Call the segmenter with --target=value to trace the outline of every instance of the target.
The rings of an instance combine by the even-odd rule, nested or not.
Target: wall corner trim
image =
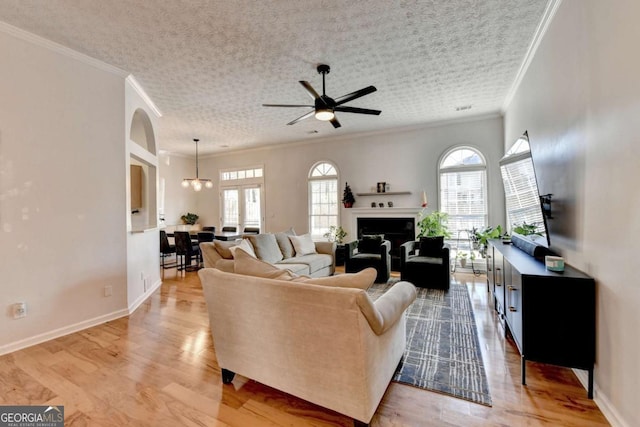
[[[501,108],[501,113],[504,115],[520,85],[522,80],[528,69],[543,38],[547,31],[549,26],[559,7],[563,0],[549,0],[540,23],[536,29],[534,36],[530,44],[526,54],[513,82],[509,90]]]
[[[594,384],[594,401],[612,427],[631,427],[631,425],[625,421],[603,392],[599,388],[597,384]],[[574,373],[582,385],[587,391],[588,375],[587,371],[575,369],[572,369]]]
[[[55,42],[0,21],[0,31],[22,40],[26,41],[44,48],[74,59],[99,69],[125,78],[129,73],[119,68],[85,54],[79,52]]]
[[[148,288],[146,292],[141,295],[129,306],[128,313],[130,315],[134,313],[139,307],[143,303],[161,286],[163,280],[159,279],[149,288]]]
[[[162,117],[163,114],[153,101],[151,99],[146,92],[132,74],[129,74],[126,78],[126,82],[130,85],[143,100],[156,116],[158,118]]]

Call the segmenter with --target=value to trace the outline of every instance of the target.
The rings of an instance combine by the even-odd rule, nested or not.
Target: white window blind
[[[315,239],[322,239],[324,234],[328,232],[331,226],[338,226],[338,216],[339,212],[338,195],[338,179],[336,167],[329,163],[323,162],[314,166],[310,172],[309,177],[309,226],[311,236]]]
[[[509,231],[516,225],[520,225],[525,222],[536,226],[536,231],[543,233],[545,232],[544,224],[537,187],[535,174],[532,160],[529,154],[524,157],[520,156],[512,161],[502,162],[501,169],[502,178],[504,183],[507,215],[508,217]]]
[[[449,230],[453,239],[457,238],[460,231],[469,230],[474,228],[481,229],[485,227],[487,222],[486,171],[482,170],[466,170],[440,171],[440,210],[449,214],[448,224]],[[467,238],[466,234],[461,233],[460,237]]]

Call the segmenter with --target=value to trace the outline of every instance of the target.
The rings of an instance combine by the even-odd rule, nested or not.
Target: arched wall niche
[[[130,139],[154,155],[157,155],[156,150],[155,137],[151,121],[145,111],[139,108],[134,113],[132,119],[130,133]]]
[[[157,164],[155,136],[152,123],[148,115],[141,107],[134,111],[131,120],[129,138],[134,144],[130,144],[129,159],[129,180],[130,222],[132,230],[144,230],[156,227],[158,223],[157,196]]]

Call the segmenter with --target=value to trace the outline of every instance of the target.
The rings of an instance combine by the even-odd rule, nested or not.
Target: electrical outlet
[[[25,302],[18,302],[13,305],[13,315],[14,319],[18,319],[21,318],[26,317],[27,313],[27,309],[26,304]]]
[[[104,295],[105,297],[109,297],[112,296],[112,286],[110,285],[108,285],[104,287]]]

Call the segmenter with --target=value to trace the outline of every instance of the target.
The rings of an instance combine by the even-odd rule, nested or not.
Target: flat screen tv
[[[527,131],[515,142],[500,161],[500,168],[504,186],[507,218],[507,229],[509,233],[518,232],[522,234],[533,233],[526,236],[536,243],[550,248],[550,241],[546,218],[551,217],[551,195],[540,196]]]

